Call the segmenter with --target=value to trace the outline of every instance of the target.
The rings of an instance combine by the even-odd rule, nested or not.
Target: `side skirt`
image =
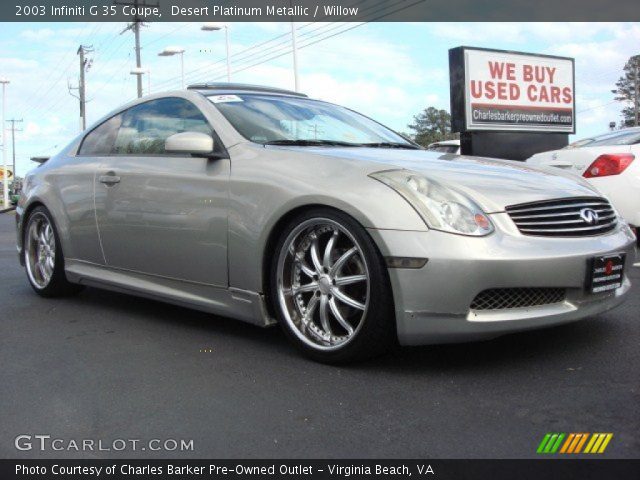
[[[65,271],[67,279],[71,282],[165,302],[243,321],[262,327],[273,325],[277,322],[269,316],[264,296],[259,293],[233,288],[226,288],[146,274],[138,272],[104,266],[73,259],[65,259]]]

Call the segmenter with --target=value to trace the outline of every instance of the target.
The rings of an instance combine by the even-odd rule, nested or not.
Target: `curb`
[[[15,210],[15,206],[12,206],[12,207],[4,209],[0,209],[0,214]]]

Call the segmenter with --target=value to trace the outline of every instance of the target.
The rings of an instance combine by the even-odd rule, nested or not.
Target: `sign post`
[[[568,134],[575,134],[575,99],[574,60],[570,58],[468,47],[460,47],[449,50],[452,129],[461,134],[461,154],[523,160],[538,152],[562,148],[568,144]]]

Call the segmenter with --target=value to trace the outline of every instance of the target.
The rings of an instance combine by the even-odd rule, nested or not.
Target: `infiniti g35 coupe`
[[[327,362],[347,361],[380,353],[393,344],[410,345],[465,341],[578,320],[610,309],[622,302],[631,285],[624,271],[633,264],[635,236],[608,201],[583,180],[551,168],[425,151],[382,125],[351,110],[293,92],[249,85],[201,84],[186,90],[148,96],[116,109],[27,175],[17,210],[18,251],[32,288],[45,297],[72,294],[89,285],[170,302],[265,326],[278,322],[294,344],[314,359]]]

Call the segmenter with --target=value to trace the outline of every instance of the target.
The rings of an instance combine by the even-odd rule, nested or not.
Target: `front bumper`
[[[632,268],[635,258],[635,237],[627,225],[619,225],[614,231],[600,236],[577,238],[548,238],[521,235],[507,215],[503,213],[490,216],[497,228],[491,236],[479,238],[454,235],[433,230],[426,232],[415,232],[391,230],[368,230],[385,256],[414,257],[428,258],[427,264],[421,269],[389,269],[395,304],[398,340],[402,345],[415,345],[456,342],[495,337],[506,333],[566,323],[594,315],[613,308],[622,302],[631,285],[626,276],[623,286],[614,291],[592,295],[587,291],[586,282],[589,262],[594,256],[622,252],[626,253],[625,273]],[[473,311],[469,308],[476,295],[485,290],[495,288],[564,288],[567,293],[564,301],[547,305],[496,310]]]

